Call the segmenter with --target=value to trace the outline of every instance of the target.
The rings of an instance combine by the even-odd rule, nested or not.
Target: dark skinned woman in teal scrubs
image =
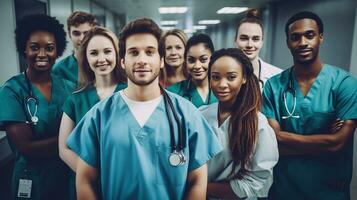
[[[102,27],[95,27],[87,33],[83,40],[80,54],[80,58],[83,62],[81,67],[82,71],[80,84],[80,88],[71,95],[66,101],[63,106],[63,114],[60,128],[59,145],[60,158],[75,172],[78,156],[66,145],[66,141],[75,126],[92,107],[101,100],[112,95],[113,93],[125,88],[126,88],[125,77],[124,73],[119,65],[119,60],[118,55],[119,49],[118,44],[118,40],[114,33]],[[72,173],[70,183],[70,199],[76,199],[75,186],[75,173]]]
[[[190,77],[186,80],[179,82],[168,87],[168,90],[174,93],[178,94],[192,102],[197,108],[203,105],[207,105],[218,101],[209,87],[208,72],[208,66],[210,59],[210,57],[214,51],[214,47],[212,42],[209,36],[205,34],[199,34],[191,37],[188,41],[186,46],[184,55],[187,69]]]
[[[67,198],[67,188],[66,183],[68,179],[68,169],[64,163],[59,159],[58,152],[58,132],[62,113],[61,108],[66,98],[74,89],[74,85],[54,75],[51,75],[51,69],[57,58],[62,55],[66,45],[65,30],[56,18],[45,15],[31,15],[23,18],[19,23],[15,31],[16,37],[16,43],[19,54],[25,58],[27,62],[27,68],[24,73],[15,76],[5,82],[0,91],[0,98],[4,106],[0,109],[0,128],[6,131],[11,146],[15,154],[15,163],[12,182],[12,197],[15,199],[26,197],[30,199],[63,199]]]

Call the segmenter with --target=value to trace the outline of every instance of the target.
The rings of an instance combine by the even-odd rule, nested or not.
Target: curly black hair
[[[31,34],[32,33],[38,31],[45,31],[50,33],[54,35],[56,41],[57,51],[57,57],[60,57],[63,53],[66,47],[67,42],[66,39],[66,33],[64,30],[64,26],[54,17],[42,14],[37,14],[33,15],[28,15],[24,17],[18,22],[17,27],[15,31],[15,38],[16,42],[17,50],[21,56],[26,57],[25,51],[27,42]]]

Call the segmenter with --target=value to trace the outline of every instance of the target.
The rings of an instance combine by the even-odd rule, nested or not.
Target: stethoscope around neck
[[[28,77],[26,70],[25,69],[24,73],[27,84],[28,90],[29,90],[29,94],[25,99],[26,108],[28,113],[30,117],[30,121],[26,121],[27,124],[36,125],[38,121],[37,112],[39,103],[37,98],[33,95],[33,91],[32,86]],[[34,112],[31,111],[30,106],[31,102],[35,105]]]
[[[293,87],[292,85],[293,80],[292,75],[293,67],[289,70],[288,83],[286,87],[283,92],[283,97],[285,109],[287,113],[287,115],[283,115],[282,118],[282,119],[295,118],[300,118],[300,116],[298,115],[294,115],[294,114],[296,107],[297,102],[296,99],[296,91]],[[289,109],[287,105],[287,93],[291,93],[293,96],[293,107],[291,111]]]
[[[165,107],[166,114],[168,119],[170,131],[171,149],[172,149],[170,154],[168,160],[171,166],[177,167],[181,165],[184,165],[186,161],[186,158],[183,151],[186,145],[185,138],[184,128],[178,115],[169,96],[165,90],[160,86],[160,89],[163,95]],[[175,121],[176,121],[178,128],[178,142],[176,145],[172,116],[173,116]],[[171,115],[170,112],[171,110],[172,115]]]

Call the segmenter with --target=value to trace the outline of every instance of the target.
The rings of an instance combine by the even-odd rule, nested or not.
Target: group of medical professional
[[[211,38],[206,34],[196,34],[189,38],[182,30],[176,29],[163,32],[153,20],[146,18],[135,19],[124,26],[118,38],[111,30],[98,26],[93,15],[79,11],[72,13],[67,20],[68,34],[74,48],[73,54],[56,63],[56,59],[62,55],[66,47],[66,34],[63,26],[55,17],[39,14],[24,17],[17,25],[15,32],[17,51],[27,60],[27,69],[4,83],[0,89],[0,99],[6,106],[0,110],[0,129],[5,131],[15,155],[11,194],[13,199],[205,199],[349,200],[352,174],[353,136],[357,121],[357,80],[349,73],[321,61],[319,50],[324,38],[322,19],[314,13],[305,11],[295,14],[285,23],[286,42],[294,61],[291,67],[284,71],[263,61],[259,56],[264,40],[263,26],[257,9],[251,9],[237,25],[234,41],[236,48],[215,49]]]

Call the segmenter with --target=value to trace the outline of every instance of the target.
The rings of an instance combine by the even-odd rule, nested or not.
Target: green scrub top
[[[62,109],[64,113],[65,113],[72,119],[75,124],[79,124],[78,123],[82,118],[94,105],[100,101],[96,88],[92,86],[88,86],[87,88],[78,92],[74,92],[73,94],[69,96],[63,105]],[[116,87],[114,92],[117,92],[127,87],[127,83],[118,83]]]
[[[204,105],[208,105],[214,103],[218,101],[217,99],[211,90],[209,92],[209,98],[208,96],[204,102],[197,90],[195,85],[189,80],[185,80],[174,84],[168,87],[167,90],[169,90],[169,91],[177,94],[192,102],[197,108]]]
[[[63,59],[55,64],[52,69],[52,73],[67,80],[68,80],[77,85],[79,81],[78,78],[79,77],[78,64],[76,59],[74,56],[74,54],[72,54]]]
[[[173,199],[183,199],[185,193],[187,176],[189,172],[202,166],[222,149],[214,133],[202,115],[192,104],[175,94],[168,92],[174,108],[178,114],[184,128],[186,146],[184,152],[187,161],[182,165],[174,167],[169,164],[169,156],[172,150],[171,145],[169,125],[163,100],[162,99],[142,128],[138,123],[119,92],[95,105],[82,119],[70,135],[66,144],[83,160],[92,167],[97,168],[100,173],[102,199]],[[173,119],[174,136],[177,144],[178,130],[177,125]]]
[[[289,81],[289,69],[274,77],[268,80],[264,87],[263,96],[263,112],[268,118],[272,118],[278,121],[283,131],[291,132],[303,135],[311,135],[315,133],[321,133],[328,132],[329,125],[337,118],[344,120],[357,119],[357,80],[348,73],[336,67],[325,64],[305,97],[303,95],[294,76],[292,76],[292,85],[296,93],[296,111],[292,114],[301,118],[297,118],[291,117],[283,120],[283,116],[288,116],[284,102],[283,93],[287,86]],[[314,156],[307,155],[297,156],[287,156],[281,155],[279,161],[274,170],[274,183],[271,189],[273,198],[279,200],[309,199],[340,200],[349,199],[349,190],[352,174],[352,162],[353,140],[351,139],[344,149],[337,153],[333,154]],[[292,94],[287,91],[286,96],[287,107],[292,113],[294,99]]]
[[[67,188],[66,183],[68,179],[68,169],[65,164],[61,161],[58,155],[55,155],[51,158],[30,158],[22,154],[12,145],[11,141],[9,141],[15,156],[15,164],[13,173],[12,184],[13,199],[16,199],[19,185],[19,179],[28,179],[32,180],[31,199],[52,199],[58,197],[65,197]],[[74,90],[74,85],[68,81],[64,80],[52,74],[52,92],[51,100],[49,103],[36,86],[32,83],[32,90],[33,96],[37,98],[38,102],[37,114],[38,122],[36,125],[31,125],[33,132],[34,140],[41,140],[58,135],[59,127],[62,113],[61,108],[66,98]],[[30,114],[33,115],[36,109],[34,102],[25,103],[30,93],[24,74],[20,74],[8,80],[0,89],[0,98],[4,106],[0,110],[0,128],[4,130],[4,124],[8,122],[23,122],[30,121]],[[29,107],[30,113],[28,111],[27,104]]]

